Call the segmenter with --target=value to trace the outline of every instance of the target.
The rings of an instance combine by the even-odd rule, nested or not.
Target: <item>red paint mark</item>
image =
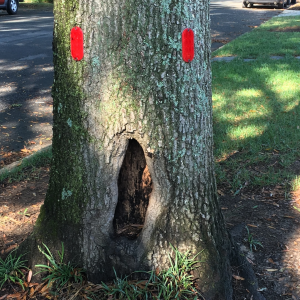
[[[188,28],[182,32],[182,57],[185,62],[190,62],[193,60],[194,56],[194,33],[192,29]]]
[[[77,61],[79,61],[83,58],[84,54],[83,49],[83,33],[80,27],[75,27],[71,29],[70,37],[71,45],[71,54],[73,59]]]

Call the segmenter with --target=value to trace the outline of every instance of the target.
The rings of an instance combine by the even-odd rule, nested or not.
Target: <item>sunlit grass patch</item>
[[[253,138],[255,137],[263,134],[265,127],[252,125],[250,124],[251,125],[243,126],[239,126],[235,128],[233,128],[228,132],[228,136],[233,140],[243,140],[247,138]]]
[[[225,181],[231,186],[232,190],[237,190],[242,185],[246,184],[260,185],[276,183],[290,179],[294,174],[288,170],[290,165],[299,155],[300,127],[300,110],[299,106],[300,94],[300,78],[297,73],[300,68],[300,61],[294,58],[276,61],[268,59],[255,61],[250,63],[237,60],[229,63],[223,62],[216,62],[212,64],[213,84],[213,103],[214,125],[215,156],[217,164],[217,177],[219,182]]]
[[[297,175],[291,182],[291,190],[294,191],[300,190],[300,175]]]

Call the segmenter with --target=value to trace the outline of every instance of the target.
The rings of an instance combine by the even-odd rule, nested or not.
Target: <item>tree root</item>
[[[231,266],[236,268],[240,271],[239,275],[244,278],[243,283],[244,287],[249,291],[252,296],[252,300],[266,300],[264,296],[258,291],[258,285],[257,280],[251,265],[246,258],[245,254],[242,253],[239,246],[236,241],[241,238],[243,231],[245,228],[245,224],[239,224],[232,229],[229,233],[230,243],[231,241],[231,247],[230,260]]]

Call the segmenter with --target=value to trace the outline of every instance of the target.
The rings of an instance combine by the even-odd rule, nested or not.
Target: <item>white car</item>
[[[19,5],[19,0],[0,0],[0,9],[2,10],[6,10],[8,14],[13,15],[17,13]]]
[[[246,7],[249,8],[253,7],[253,4],[268,5],[275,5],[279,8],[281,9],[285,7],[284,6],[290,5],[291,2],[292,4],[296,3],[296,0],[291,0],[293,1],[287,0],[272,0],[274,1],[268,0],[243,0],[243,7],[246,8]]]

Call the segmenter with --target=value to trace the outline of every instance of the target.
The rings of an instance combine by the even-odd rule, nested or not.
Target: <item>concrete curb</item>
[[[285,10],[277,16],[273,16],[276,17],[291,17],[298,16],[300,15],[300,11],[298,10]]]
[[[42,153],[47,151],[51,149],[52,148],[52,144],[45,147],[22,159],[18,161],[12,163],[8,165],[1,169],[0,170],[0,176],[6,173],[10,173],[20,166],[25,162],[31,159],[35,156]]]

